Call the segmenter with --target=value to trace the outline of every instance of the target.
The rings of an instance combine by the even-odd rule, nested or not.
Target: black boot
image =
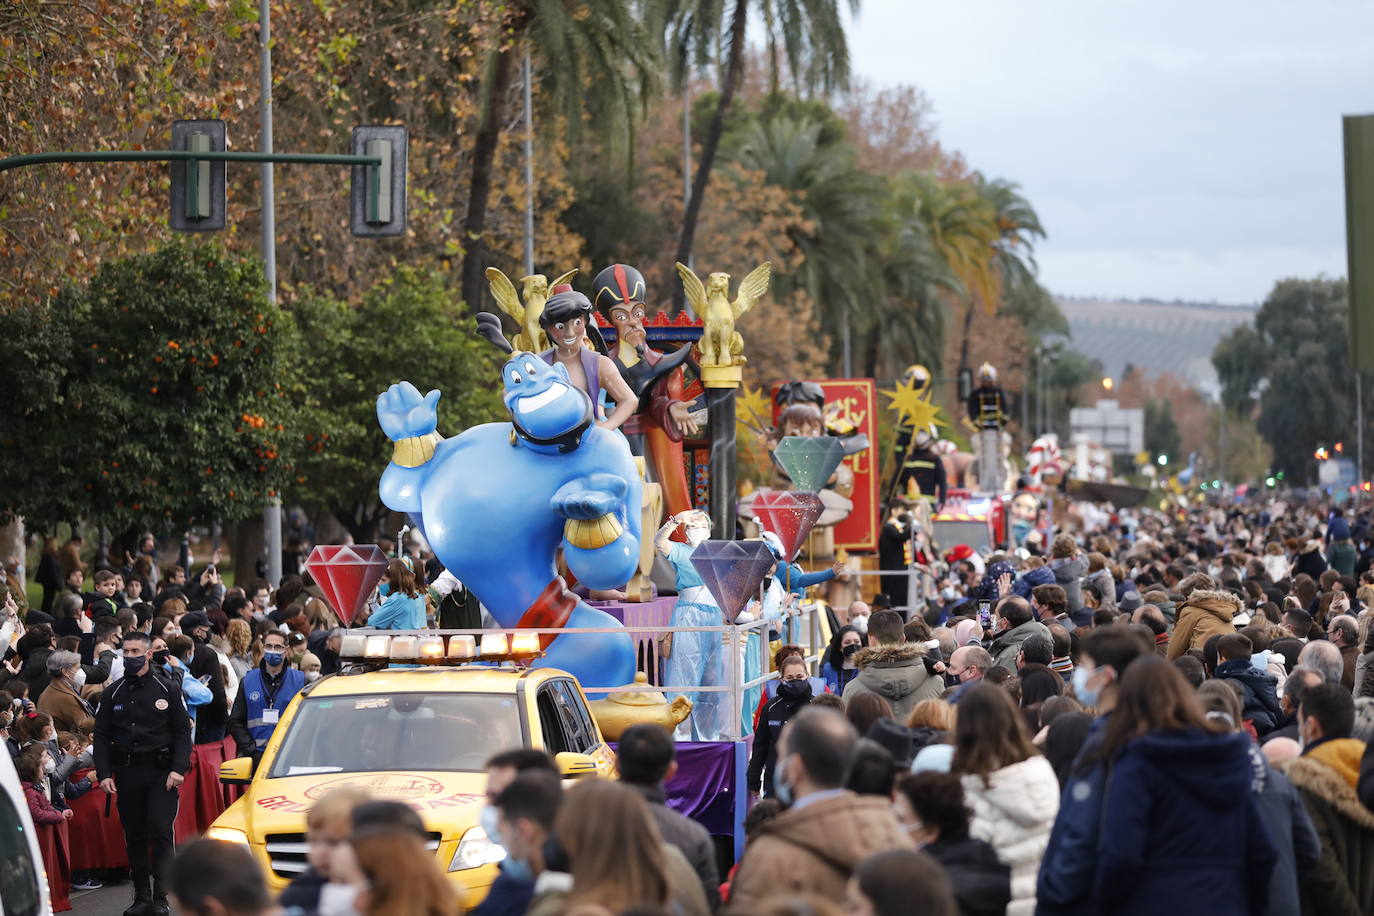
[[[134,874],[132,880],[134,899],[132,905],[124,911],[123,916],[151,916],[152,894],[150,876]]]
[[[147,912],[149,916],[170,916],[170,909],[165,887],[160,879],[154,878],[150,907]]]

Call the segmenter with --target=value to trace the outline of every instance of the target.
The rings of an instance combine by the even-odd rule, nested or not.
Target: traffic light
[[[350,230],[355,237],[383,237],[404,235],[406,227],[407,199],[406,190],[408,134],[404,126],[361,126],[353,128],[351,151],[353,155],[381,157],[380,166],[353,166],[351,170],[350,211]]]
[[[189,232],[217,231],[224,228],[226,207],[225,186],[225,162],[202,160],[171,161],[171,197],[170,226],[174,231]],[[172,128],[172,149],[217,152],[226,152],[226,128],[224,120],[176,120]]]

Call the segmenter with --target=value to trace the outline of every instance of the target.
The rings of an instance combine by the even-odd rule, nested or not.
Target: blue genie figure
[[[615,588],[632,578],[639,560],[641,487],[639,474],[624,435],[595,425],[591,399],[571,382],[562,364],[549,365],[534,354],[513,351],[503,369],[504,401],[512,422],[479,425],[447,440],[436,434],[438,390],[423,395],[408,381],[391,386],[377,401],[378,423],[395,444],[392,460],[380,480],[380,498],[387,507],[413,516],[441,562],[474,592],[502,627],[616,627],[616,619],[585,604],[568,590],[554,563],[560,545],[569,571],[590,588]],[[636,667],[635,649],[628,633],[541,636],[547,655],[535,664],[565,669],[588,685],[611,686],[631,683]]]

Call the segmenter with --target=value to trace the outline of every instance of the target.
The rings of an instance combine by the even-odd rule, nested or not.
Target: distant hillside
[[[1119,379],[1128,363],[1141,368],[1151,377],[1166,372],[1197,388],[1210,398],[1219,393],[1218,380],[1210,358],[1217,341],[1233,327],[1252,320],[1257,310],[1255,306],[1233,306],[1056,297],[1070,325],[1073,347],[1101,361],[1110,377]]]

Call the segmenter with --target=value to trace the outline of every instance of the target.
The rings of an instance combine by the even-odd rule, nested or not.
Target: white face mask
[[[56,767],[55,761],[50,757],[46,757],[44,764],[44,773],[50,774],[54,772]]]
[[[72,678],[73,683],[76,689],[80,689],[85,685],[87,676],[83,668],[78,668]]]
[[[699,545],[710,538],[710,530],[703,527],[688,527],[685,531],[685,536],[689,545],[694,547]]]
[[[328,882],[321,887],[317,911],[320,916],[358,916],[356,905],[357,889],[351,885],[332,882]]]
[[[304,678],[307,683],[311,683],[318,680],[321,675],[319,671],[309,671],[304,673]]]

